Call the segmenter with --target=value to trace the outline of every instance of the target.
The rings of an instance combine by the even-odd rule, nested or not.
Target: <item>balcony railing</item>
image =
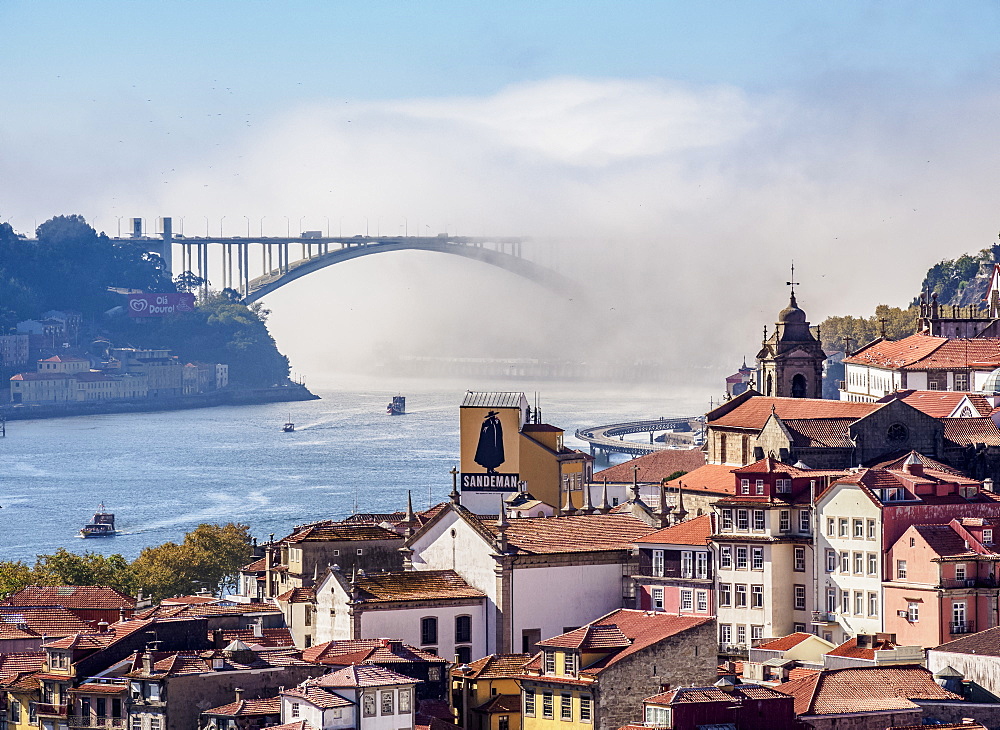
[[[984,576],[977,578],[972,577],[963,579],[945,579],[941,580],[941,588],[945,589],[966,588],[997,588],[997,580],[988,576]]]
[[[748,646],[744,644],[719,644],[719,654],[731,656],[746,657],[748,656],[749,650]]]
[[[837,618],[835,613],[822,611],[812,611],[813,621],[811,622],[815,624],[830,623],[837,623]]]
[[[964,622],[954,622],[950,623],[950,633],[953,635],[960,634],[975,633],[974,622],[970,621],[966,621]]]
[[[67,719],[67,723],[69,727],[80,728],[93,728],[97,729],[101,728],[108,729],[125,728],[126,722],[124,718],[101,717],[89,715],[87,716],[78,716],[70,715]]]
[[[66,717],[68,712],[68,704],[58,704],[40,703],[36,705],[36,714],[40,716],[41,715],[62,717]]]

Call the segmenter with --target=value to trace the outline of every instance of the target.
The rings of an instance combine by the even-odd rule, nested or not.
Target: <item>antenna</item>
[[[795,269],[794,264],[794,260],[792,260],[791,265],[791,280],[785,283],[791,288],[791,295],[794,299],[794,287],[799,284],[795,279],[794,271]]]

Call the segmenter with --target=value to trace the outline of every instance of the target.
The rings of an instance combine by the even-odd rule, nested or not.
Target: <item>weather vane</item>
[[[791,287],[791,295],[794,296],[794,286],[800,283],[795,281],[794,270],[795,269],[794,264],[794,260],[792,260],[791,267],[791,280],[785,283]]]

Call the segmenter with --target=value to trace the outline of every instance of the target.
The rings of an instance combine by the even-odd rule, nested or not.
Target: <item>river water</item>
[[[411,489],[416,509],[444,500],[450,489],[450,469],[458,463],[459,408],[466,386],[481,390],[526,391],[530,402],[538,391],[544,420],[565,429],[567,446],[585,448],[572,435],[577,428],[639,418],[692,415],[707,410],[708,392],[664,392],[662,388],[611,388],[589,384],[462,383],[343,380],[335,388],[313,389],[322,399],[298,403],[213,408],[146,414],[114,414],[8,423],[7,436],[0,443],[0,560],[33,560],[60,547],[135,557],[143,547],[180,539],[200,522],[246,522],[259,539],[287,534],[294,525],[315,520],[346,517],[357,506],[358,512],[404,509],[406,491]],[[120,536],[82,541],[75,535],[101,502],[116,515]],[[385,405],[397,393],[407,396],[407,415],[386,416]],[[281,433],[280,426],[289,418],[297,425],[294,433]]]

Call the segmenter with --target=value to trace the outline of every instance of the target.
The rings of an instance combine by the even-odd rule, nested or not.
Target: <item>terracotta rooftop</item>
[[[936,651],[963,654],[972,654],[985,656],[1000,657],[1000,627],[995,627],[964,636],[941,645],[932,650]]]
[[[345,666],[355,664],[382,664],[437,663],[446,662],[442,658],[398,640],[382,639],[336,640],[319,644],[302,651],[302,658],[310,663],[337,666]]]
[[[400,535],[394,531],[376,524],[369,524],[357,522],[330,522],[311,525],[295,532],[284,538],[280,542],[295,544],[306,542],[343,542],[385,540],[400,540]]]
[[[693,490],[704,491],[719,494],[735,494],[735,481],[733,475],[734,467],[729,465],[706,464],[695,469],[683,476],[668,482],[667,488],[678,488],[683,486],[685,490]]]
[[[696,545],[700,546],[708,545],[710,536],[712,532],[711,515],[707,514],[652,532],[636,541],[642,544],[663,544]]]
[[[795,419],[782,419],[782,422],[791,434],[794,446],[801,448],[853,448],[854,444],[850,436],[849,427],[858,419],[851,417],[844,418],[817,418]]]
[[[298,720],[279,725],[267,727],[267,730],[320,730],[306,720]]]
[[[354,703],[333,692],[309,682],[306,682],[296,687],[284,690],[280,696],[300,699],[323,709],[330,709],[350,706]]]
[[[255,635],[254,629],[220,629],[223,642],[227,645],[235,640],[239,640],[249,645],[261,647],[290,647],[295,645],[290,629],[283,628],[263,628],[260,636]],[[213,639],[213,632],[209,631],[209,639]]]
[[[754,648],[758,649],[776,651],[786,651],[798,645],[814,635],[802,632],[796,632],[758,645]]]
[[[309,664],[301,660],[299,652],[292,647],[249,651],[250,656],[238,658],[230,653],[210,650],[198,652],[183,651],[175,652],[152,652],[153,660],[152,671],[148,673],[144,671],[142,653],[138,652],[131,655],[132,671],[124,675],[129,678],[162,677],[218,672],[247,671],[272,667],[293,666],[304,666]],[[217,659],[222,659],[221,667],[215,667]]]
[[[602,624],[600,625],[588,625],[552,638],[537,642],[537,646],[578,649],[584,651],[606,651],[610,649],[621,649],[630,646],[632,642],[613,624]]]
[[[903,470],[906,461],[911,454],[915,454],[924,465],[925,470],[931,470],[943,474],[964,476],[961,471],[933,459],[932,458],[914,451],[906,451],[890,457],[864,465],[868,468],[878,469],[881,468],[899,471]]]
[[[457,668],[452,670],[452,675],[473,679],[493,679],[517,676],[523,674],[524,665],[532,658],[530,654],[493,654],[479,659],[469,664],[469,669],[463,673]]]
[[[624,483],[631,484],[633,480],[633,467],[639,467],[639,471],[635,474],[639,483],[657,483],[679,470],[690,472],[705,465],[705,454],[699,449],[665,449],[656,451],[610,467],[593,474],[592,483],[599,485],[605,480],[610,483]]]
[[[0,654],[0,686],[7,685],[21,674],[40,671],[47,655],[42,651],[29,652]]]
[[[243,699],[229,703],[225,705],[205,710],[202,714],[207,715],[229,717],[240,717],[270,715],[280,715],[280,696],[257,699]]]
[[[947,338],[916,334],[897,341],[877,341],[861,349],[849,357],[845,357],[843,361],[850,364],[871,365],[894,369],[918,362],[927,357],[947,342]]]
[[[377,665],[351,665],[314,679],[308,681],[307,683],[326,688],[359,688],[403,684],[417,684],[421,681]]]
[[[874,640],[871,646],[859,647],[857,638],[852,638],[826,653],[827,655],[841,657],[874,660],[876,651],[892,650],[897,648],[897,644],[887,639]]]
[[[45,648],[96,650],[106,647],[136,632],[148,628],[153,621],[134,619],[111,624],[105,632],[95,632],[91,629],[88,633],[77,633],[43,644]]]
[[[519,694],[500,694],[491,696],[486,702],[473,709],[479,712],[487,714],[500,713],[519,713],[521,710],[521,698]]]
[[[287,603],[309,603],[315,601],[315,591],[311,588],[303,588],[293,588],[276,597],[276,600]]]
[[[200,605],[185,604],[181,605],[160,605],[151,607],[135,614],[135,618],[156,618],[195,617],[229,615],[241,615],[263,613],[278,614],[282,611],[272,603],[240,603],[226,605],[222,604]]]
[[[949,441],[960,446],[968,446],[974,444],[983,444],[989,446],[1000,446],[1000,429],[988,415],[984,417],[956,418],[949,418],[943,419],[945,440]]]
[[[427,571],[400,571],[381,573],[358,574],[354,579],[354,585],[360,594],[360,600],[368,602],[451,599],[460,598],[483,598],[485,594],[467,583],[458,573],[452,570],[431,570]]]
[[[938,391],[903,389],[887,394],[877,402],[890,402],[894,400],[901,400],[920,411],[935,418],[943,419],[949,416],[963,399],[968,398],[975,410],[974,416],[987,416],[994,410],[983,394],[978,392]]]
[[[245,566],[241,570],[244,572],[259,572],[266,571],[267,567],[266,558],[262,557]]]
[[[911,700],[961,700],[960,696],[943,689],[934,680],[930,672],[921,666],[895,666],[848,668],[819,671],[779,685],[775,689],[794,698],[796,715],[819,715],[885,711],[890,710],[911,710],[917,707]]]
[[[885,404],[863,403],[817,399],[795,398],[779,398],[760,396],[752,396],[738,403],[728,411],[726,404],[708,414],[708,426],[715,426],[741,428],[755,430],[761,430],[773,412],[782,420],[848,418],[857,420],[881,408]]]
[[[630,515],[622,514],[597,514],[593,515],[574,515],[544,518],[517,518],[510,521],[506,533],[508,543],[517,553],[536,554],[547,554],[623,550],[630,550],[632,545],[639,538],[654,531],[648,524]],[[495,533],[496,527],[494,522],[482,522],[483,526]]]
[[[104,586],[45,586],[29,585],[12,594],[0,605],[21,606],[62,606],[69,609],[134,609],[136,602],[135,598],[122,593],[113,588]]]
[[[724,702],[728,704],[740,700],[752,700],[787,699],[787,695],[770,688],[753,684],[743,684],[734,686],[730,692],[713,686],[703,687],[687,687],[665,692],[643,700],[645,704],[675,705],[697,703],[715,703]]]

